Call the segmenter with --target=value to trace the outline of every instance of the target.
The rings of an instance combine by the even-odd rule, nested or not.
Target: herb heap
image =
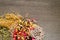
[[[9,29],[1,26],[0,27],[0,40],[11,40],[10,33],[8,30]]]
[[[37,38],[37,34],[35,35],[36,32],[35,30],[37,30],[36,28],[38,27],[35,23],[35,20],[34,19],[24,18],[24,17],[22,17],[21,15],[15,15],[16,14],[10,13],[10,14],[5,14],[4,16],[0,17],[0,36],[2,34],[2,36],[3,38],[2,38],[3,40],[41,40]],[[37,31],[38,34],[39,34],[38,37],[40,37],[41,36],[41,31],[40,30]],[[40,27],[38,29],[39,29]],[[39,31],[39,32],[38,32]],[[37,38],[37,39],[36,38]]]

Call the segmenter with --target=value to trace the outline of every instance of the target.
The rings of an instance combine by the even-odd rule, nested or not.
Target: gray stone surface
[[[29,17],[33,18],[37,18],[35,19],[37,20],[39,25],[42,26],[45,32],[45,36],[43,40],[60,40],[60,0],[0,0],[0,15],[1,15],[7,12],[12,12],[13,11],[18,12],[22,15],[25,16],[27,12],[28,14],[29,12]]]

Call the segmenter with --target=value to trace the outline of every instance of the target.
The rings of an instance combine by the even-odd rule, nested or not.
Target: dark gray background
[[[27,14],[25,13],[29,13],[29,17],[36,18],[38,22],[39,25],[42,26],[45,32],[45,35],[44,40],[60,40],[60,0],[0,0],[0,15],[7,12],[12,12],[13,11],[21,13],[20,14],[24,16],[25,15]]]

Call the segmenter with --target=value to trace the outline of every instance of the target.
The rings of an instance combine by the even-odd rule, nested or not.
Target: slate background
[[[27,12],[28,14],[29,12],[29,17],[33,18],[37,18],[35,19],[37,20],[39,25],[41,26],[41,28],[42,26],[45,32],[45,36],[43,40],[60,40],[60,0],[0,0],[0,15],[1,15],[7,12],[12,12],[13,11],[18,12],[22,15],[25,16]]]

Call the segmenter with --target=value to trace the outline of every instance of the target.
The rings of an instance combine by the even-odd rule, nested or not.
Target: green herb
[[[11,40],[10,34],[11,35],[7,28],[0,26],[0,40]]]

